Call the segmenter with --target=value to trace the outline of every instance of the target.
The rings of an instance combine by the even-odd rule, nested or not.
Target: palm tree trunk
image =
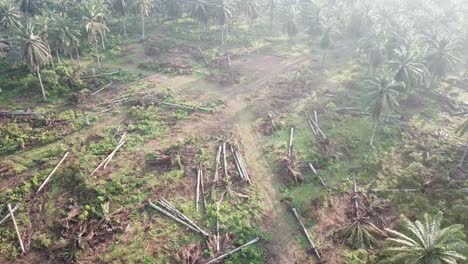
[[[102,33],[101,35],[101,39],[102,47],[104,51],[106,50],[105,43],[104,35]]]
[[[72,64],[73,69],[75,66],[75,62],[73,56],[73,54],[70,50],[70,57]]]
[[[224,30],[225,26],[223,25],[221,29],[221,45],[224,45]]]
[[[141,20],[142,18],[142,39],[145,39],[145,23],[144,16],[143,14]]]
[[[272,34],[273,30],[274,13],[274,12],[272,9],[270,12],[270,20],[269,29],[270,35]]]
[[[323,68],[325,64],[325,62],[327,51],[328,50],[324,49],[322,59],[321,65],[322,67]]]
[[[458,165],[459,167],[463,167],[464,162],[466,157],[468,153],[468,143],[465,145],[464,152],[460,161]]]
[[[126,18],[127,17],[123,16],[122,21],[123,30],[123,34],[126,36],[127,35],[126,24]]]
[[[379,123],[375,122],[373,127],[373,131],[370,139],[370,146],[373,146],[374,141],[375,137],[378,124]]]
[[[433,74],[431,78],[430,85],[429,83],[429,88],[433,88],[436,77],[436,74]]]
[[[97,59],[99,69],[101,70],[102,69],[99,55],[98,48],[98,42],[95,36],[95,51]]]
[[[77,47],[75,47],[76,53],[77,55],[78,65],[80,68],[81,65],[79,52]]]
[[[44,101],[47,101],[47,99],[45,91],[42,80],[40,72],[40,68],[37,68],[37,74],[40,82],[41,90]]]
[[[61,61],[61,60],[58,50],[57,49],[55,50],[58,61],[59,64],[63,63]]]
[[[50,59],[53,69],[55,69],[54,59],[53,59],[51,50],[50,46],[51,45],[47,42],[49,54],[51,54],[51,61]]]
[[[10,49],[11,48],[13,47],[12,39],[9,32],[8,34],[7,32],[7,37]]]

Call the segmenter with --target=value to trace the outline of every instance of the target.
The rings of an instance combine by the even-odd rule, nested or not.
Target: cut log
[[[323,132],[317,123],[308,115],[307,116],[309,120],[313,125],[317,131],[323,138],[323,139],[327,139],[326,135]]]
[[[328,188],[327,186],[320,175],[318,175],[318,174],[312,163],[308,163],[308,165],[311,170],[314,174],[315,175],[317,176],[320,182],[323,187]]]
[[[419,192],[423,190],[421,189],[370,189],[370,192],[376,193],[374,192],[406,192],[404,193],[409,192]]]
[[[110,83],[106,85],[92,93],[91,94],[91,95],[95,95],[100,92],[109,87],[113,84],[112,80]]]
[[[237,156],[231,144],[230,147],[231,153],[234,159],[236,166],[236,168],[239,174],[239,176],[241,179],[242,180],[246,180],[242,170]]]
[[[348,114],[352,116],[369,116],[369,113],[364,112],[356,110],[339,109],[336,109],[336,112],[342,114]]]
[[[196,229],[200,231],[203,235],[208,236],[209,234],[201,228],[190,219],[182,213],[165,199],[162,199],[158,201],[158,204],[165,208],[171,212],[177,217],[183,221],[187,222],[189,224]]]
[[[201,167],[200,169],[201,175],[200,174],[201,191],[202,198],[203,200],[203,204],[206,211],[207,205],[206,197],[205,193],[204,182],[204,178],[203,167]]]
[[[198,169],[197,175],[196,190],[196,198],[195,202],[196,206],[196,210],[198,213],[199,209],[199,205],[200,191],[200,187],[201,171],[199,167]]]
[[[130,94],[126,94],[126,95],[121,96],[104,102],[102,103],[97,104],[95,107],[97,107],[110,104],[116,103],[129,99],[130,95],[131,96]]]
[[[18,111],[6,112],[0,111],[0,118],[6,117],[8,118],[12,118],[17,116],[24,117],[39,117],[44,115],[44,113],[38,112],[34,112]]]
[[[218,150],[215,161],[215,165],[213,182],[215,183],[219,181],[219,171],[220,161],[222,149],[222,145],[221,144],[218,148]]]
[[[308,231],[305,227],[298,214],[296,209],[294,208],[292,208],[293,213],[295,216],[308,240],[311,246],[312,251],[319,261],[321,260],[321,257],[316,247],[314,242],[311,237]]]
[[[173,215],[169,212],[158,206],[154,204],[150,201],[148,204],[150,207],[158,211],[177,222],[185,226],[191,230],[197,233],[204,234],[202,235],[207,236],[209,235],[208,233],[204,233],[199,230],[193,226],[179,218]]]
[[[105,73],[97,75],[83,76],[79,78],[84,79],[89,79],[96,78],[104,76],[109,76],[114,75],[120,73],[120,71],[114,71],[116,72]]]
[[[170,106],[185,109],[196,111],[197,110],[205,112],[213,113],[213,109],[202,107],[185,104],[165,102],[160,103],[167,106]]]
[[[245,165],[242,157],[239,152],[236,149],[235,154],[239,163],[244,176],[244,177],[248,183],[251,183],[251,179],[245,167]]]
[[[21,236],[21,235],[18,228],[14,214],[14,212],[11,206],[11,204],[7,204],[8,210],[12,220],[18,239],[23,255],[24,254],[26,253]]]
[[[313,124],[310,119],[310,118],[307,113],[304,113],[307,121],[308,123],[310,128],[314,134],[315,135],[319,134],[318,133],[315,128]]]
[[[0,220],[0,225],[2,224],[11,217],[11,215],[9,211],[6,216]],[[19,208],[19,204],[16,204],[14,208],[13,207],[12,212],[14,212]]]
[[[242,249],[247,247],[260,241],[260,238],[258,237],[249,242],[230,251],[215,258],[207,262],[206,264],[216,263],[237,252],[242,250]]]
[[[118,150],[126,143],[126,141],[122,141],[113,151],[108,157],[106,162],[105,163],[103,167],[103,169],[106,169],[107,166],[115,155]]]
[[[335,111],[343,111],[350,110],[354,110],[356,111],[361,110],[361,107],[342,107],[340,108],[336,108]]]
[[[319,124],[318,119],[317,111],[315,109],[314,111],[314,119],[316,124],[318,125]]]
[[[226,154],[226,143],[224,142],[222,146],[222,150],[224,166],[224,175],[227,181],[228,175],[227,161]]]
[[[294,130],[293,126],[290,130],[289,144],[288,147],[288,156],[287,154],[288,159],[291,159],[292,154],[293,140],[294,134]]]
[[[90,176],[93,176],[103,165],[104,167],[105,168],[110,161],[117,151],[117,150],[126,142],[122,140],[125,138],[126,133],[124,133],[121,137],[115,149],[99,164],[91,174]]]
[[[44,187],[48,182],[52,176],[64,161],[67,157],[69,154],[69,152],[66,152],[60,161],[55,167],[52,171],[47,177],[41,185],[36,192],[36,195],[40,194],[39,193]]]

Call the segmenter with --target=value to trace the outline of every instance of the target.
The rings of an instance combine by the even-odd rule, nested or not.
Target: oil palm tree
[[[354,249],[365,248],[371,248],[377,243],[377,239],[384,236],[384,232],[371,222],[368,218],[359,217],[351,221],[353,222],[348,223],[343,227],[339,229],[336,233],[337,237],[345,242],[349,246]]]
[[[82,11],[83,15],[82,19],[84,23],[85,28],[88,35],[88,40],[90,44],[94,44],[95,48],[95,53],[98,63],[99,69],[101,69],[101,65],[98,47],[98,35],[103,40],[105,36],[110,30],[105,23],[106,15],[106,10],[103,1],[97,0],[88,2],[82,6]]]
[[[327,52],[331,45],[330,31],[328,28],[323,34],[320,40],[320,47],[323,51],[322,58],[322,64],[321,62],[322,67],[324,66]]]
[[[180,18],[182,15],[183,11],[182,6],[183,4],[181,0],[165,0],[164,4],[165,14],[169,17],[176,20]]]
[[[217,2],[215,10],[215,16],[218,23],[221,27],[221,45],[224,45],[225,35],[229,34],[228,33],[229,23],[230,25],[233,16],[232,12],[234,8],[228,0],[217,0]]]
[[[0,1],[0,29],[3,29],[7,33],[9,45],[11,46],[11,38],[10,34],[13,33],[14,35],[15,30],[21,27],[21,15],[20,11],[16,8],[14,4],[8,1]]]
[[[371,48],[370,48],[368,56],[369,61],[368,62],[368,75],[372,70],[372,77],[375,77],[377,69],[384,61],[384,56],[382,48],[379,46],[375,46]]]
[[[120,20],[121,20],[122,26],[122,31],[124,35],[127,35],[127,31],[126,28],[127,28],[126,24],[128,12],[129,5],[127,0],[112,0],[111,5],[112,3],[112,8],[114,12],[114,13],[118,15]]]
[[[273,26],[275,18],[276,8],[277,10],[277,4],[278,0],[267,0],[266,5],[267,11],[268,9],[269,17],[269,28],[270,34],[271,34],[273,30]]]
[[[8,48],[9,47],[8,44],[6,44],[0,40],[0,57],[2,57],[6,56],[6,51]]]
[[[424,215],[424,222],[417,221],[412,222],[404,216],[402,217],[404,233],[389,229],[385,230],[394,237],[386,239],[395,246],[388,247],[384,249],[384,253],[391,254],[389,258],[385,259],[382,263],[400,263],[425,264],[429,263],[434,264],[455,264],[467,259],[466,257],[456,251],[466,248],[465,236],[463,232],[463,225],[454,225],[442,228],[441,224],[443,215],[441,211],[434,216]]]
[[[69,54],[73,64],[74,63],[73,54],[74,49],[77,53],[77,59],[79,56],[77,49],[79,45],[80,31],[74,27],[74,24],[71,18],[69,18],[67,14],[63,13],[62,15],[56,17],[53,22],[53,30],[56,40],[57,48],[61,50],[65,54]]]
[[[399,98],[402,94],[401,90],[405,88],[405,84],[401,82],[398,82],[393,79],[394,75],[392,72],[386,71],[382,71],[377,78],[366,80],[366,85],[370,91],[363,96],[365,106],[368,112],[369,112],[374,123],[372,135],[370,141],[370,145],[373,146],[375,136],[379,120],[384,116],[387,116],[399,108]]]
[[[40,72],[42,66],[46,65],[51,59],[51,56],[48,49],[46,44],[42,41],[40,37],[34,33],[34,28],[31,22],[28,22],[25,26],[21,35],[19,39],[23,52],[23,61],[28,65],[32,72],[38,76],[40,83],[43,99],[47,101],[47,99]]]
[[[135,5],[136,5],[136,9],[139,14],[141,18],[142,32],[142,39],[145,39],[145,17],[146,17],[150,16],[151,12],[151,11],[154,7],[154,5],[152,1],[150,0],[136,0]]]
[[[427,74],[427,70],[422,60],[419,50],[408,50],[404,45],[398,49],[394,50],[394,54],[393,58],[387,61],[386,63],[392,71],[397,72],[394,79],[399,82],[404,82],[408,89],[417,85],[420,85],[424,80]]]
[[[453,70],[455,64],[461,62],[459,55],[459,45],[452,40],[444,38],[440,40],[436,38],[426,38],[426,42],[428,45],[428,54],[426,58],[428,64],[428,68],[432,76],[431,83],[431,87],[435,79],[445,77],[449,72]]]
[[[242,4],[243,8],[244,11],[249,21],[249,30],[251,30],[255,21],[259,16],[259,14],[258,10],[259,4],[258,0],[243,0]]]
[[[292,40],[299,33],[299,29],[298,22],[297,20],[300,13],[298,5],[298,3],[293,1],[287,1],[283,3],[281,13],[285,14],[284,28],[283,30],[287,33],[290,40]]]
[[[208,23],[210,18],[209,7],[209,3],[205,0],[195,0],[190,3],[190,4],[188,12],[189,12],[190,17],[198,23],[198,39],[200,40],[200,26],[202,23],[205,27],[205,30],[209,29],[208,28]]]

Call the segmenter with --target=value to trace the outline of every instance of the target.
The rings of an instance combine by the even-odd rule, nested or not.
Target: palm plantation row
[[[277,36],[280,30],[292,44],[305,38],[312,49],[318,48],[322,53],[321,67],[324,71],[333,66],[330,55],[334,49],[345,45],[352,46],[364,66],[365,77],[358,81],[365,91],[358,98],[359,107],[367,111],[373,122],[373,134],[370,139],[370,145],[374,145],[375,137],[379,128],[399,115],[401,102],[410,96],[423,96],[437,92],[442,80],[450,75],[467,77],[468,17],[468,4],[462,0],[447,3],[425,0],[409,1],[335,0],[114,0],[65,1],[61,0],[37,1],[26,1],[0,0],[0,55],[5,56],[12,66],[21,60],[39,80],[43,99],[47,101],[47,91],[42,82],[41,69],[47,68],[52,70],[64,61],[71,62],[74,70],[80,71],[85,56],[92,55],[98,68],[102,68],[103,54],[109,46],[109,37],[120,35],[125,37],[145,40],[153,27],[180,20],[189,21],[190,28],[180,27],[180,30],[194,31],[199,42],[211,40],[221,46],[229,44],[230,33],[237,27],[246,29],[253,39],[257,28],[263,28],[264,37]],[[462,226],[457,224],[442,229],[442,213],[432,216],[426,216],[423,222],[412,222],[404,217],[402,224],[404,231],[387,230],[392,245],[382,252],[392,256],[383,261],[389,263],[458,263],[466,258],[460,253],[467,249]],[[455,133],[465,134],[468,126],[466,121]],[[130,27],[139,29],[138,34],[131,34]],[[211,39],[205,39],[209,32],[214,32]],[[370,234],[360,234],[353,235],[365,237]]]

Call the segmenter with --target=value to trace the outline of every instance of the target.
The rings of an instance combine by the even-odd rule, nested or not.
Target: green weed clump
[[[37,119],[12,121],[0,127],[0,155],[11,154],[15,152],[29,147],[51,143],[61,139],[66,135],[83,128],[87,125],[88,122],[95,121],[95,116],[84,112],[78,112],[70,110],[60,112],[57,116],[52,115],[46,119],[41,118]]]
[[[147,138],[154,138],[162,134],[168,130],[163,120],[161,120],[160,115],[161,115],[159,107],[155,106],[150,106],[146,108],[141,106],[135,106],[130,109],[129,114],[129,118],[128,131],[136,133],[141,135]]]
[[[5,256],[11,260],[15,260],[20,254],[19,250],[15,243],[17,243],[17,238],[15,230],[12,228],[0,227],[0,255]]]

